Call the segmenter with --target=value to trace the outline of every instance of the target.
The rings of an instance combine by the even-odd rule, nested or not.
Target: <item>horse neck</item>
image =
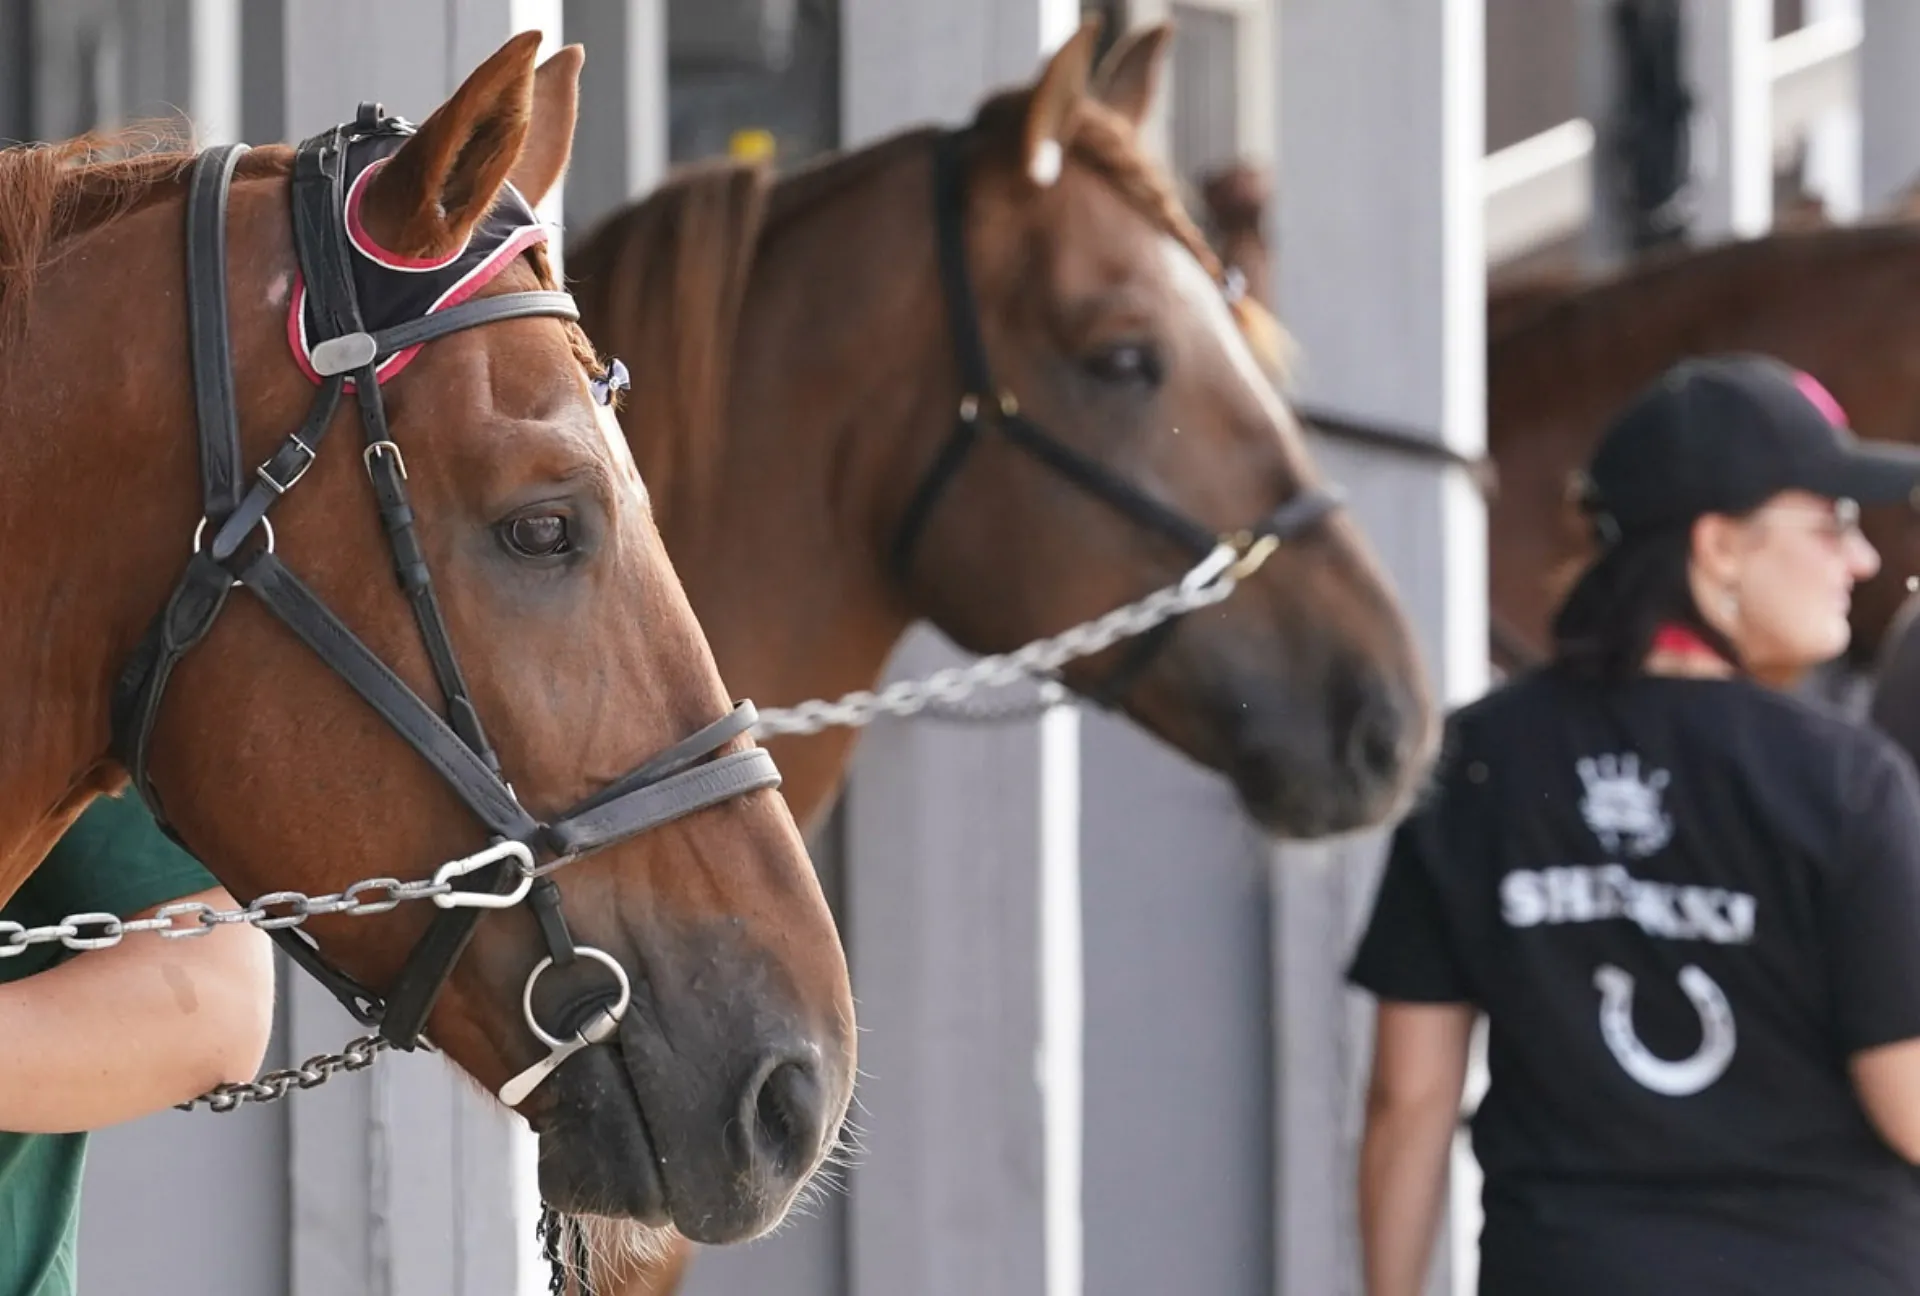
[[[903,461],[951,418],[951,366],[936,278],[925,150],[901,148],[895,158],[863,166],[838,189],[780,217],[763,234],[736,331],[724,446],[707,508],[677,511],[668,521],[667,544],[730,688],[767,706],[873,687],[913,617],[886,571],[887,524],[918,468]],[[772,742],[794,815],[810,828],[836,796],[858,733],[839,728],[818,736]]]
[[[127,220],[138,232],[99,231],[43,275],[24,325],[0,350],[0,491],[1,661],[7,669],[0,699],[0,899],[12,894],[94,795],[118,787],[124,774],[107,756],[112,682],[187,553],[198,489],[184,385],[187,361],[181,335],[178,243],[157,241],[179,231],[178,206],[169,224],[165,212],[148,211]],[[147,283],[147,290],[121,295],[113,285]]]

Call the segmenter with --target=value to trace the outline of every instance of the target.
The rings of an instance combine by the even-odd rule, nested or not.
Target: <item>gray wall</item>
[[[178,117],[175,107],[189,100],[190,0],[33,0],[33,74],[31,91],[34,130],[44,138],[63,138],[99,125],[112,126],[143,118]]]
[[[1083,716],[1081,851],[1085,995],[1083,1192],[1086,1291],[1091,1294],[1206,1293],[1210,1296],[1266,1296],[1274,1290],[1271,1239],[1274,1219],[1273,1028],[1268,851],[1223,782],[1117,718],[1091,711]]]
[[[250,1106],[229,1114],[166,1112],[99,1132],[90,1139],[83,1193],[79,1254],[81,1290],[89,1293],[192,1292],[199,1296],[264,1296],[288,1291],[287,1108]],[[284,1002],[279,1007],[267,1067],[287,1066]],[[277,958],[280,984],[294,973],[282,958]],[[163,1273],[182,1284],[177,1288],[160,1285]]]

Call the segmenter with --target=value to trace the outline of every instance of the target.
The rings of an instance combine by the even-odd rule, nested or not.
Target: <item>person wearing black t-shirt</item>
[[[1742,355],[1686,361],[1662,376],[1617,416],[1588,467],[1584,502],[1600,547],[1556,614],[1554,659],[1452,715],[1430,794],[1399,826],[1349,977],[1380,1001],[1360,1174],[1362,1240],[1369,1296],[1415,1296],[1427,1269],[1477,1013],[1487,1015],[1489,1086],[1471,1124],[1484,1177],[1480,1296],[1887,1296],[1920,1292],[1920,778],[1890,738],[1772,688],[1845,650],[1851,587],[1880,561],[1854,523],[1858,504],[1920,499],[1920,453],[1855,441],[1833,399],[1809,377],[1768,358]]]

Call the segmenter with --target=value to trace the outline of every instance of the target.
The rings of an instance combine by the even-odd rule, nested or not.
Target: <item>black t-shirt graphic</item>
[[[1909,761],[1886,737],[1745,681],[1644,677],[1605,691],[1545,670],[1525,677],[1452,716],[1435,794],[1400,826],[1350,978],[1386,1000],[1474,1003],[1488,1014],[1490,1090],[1473,1119],[1474,1150],[1486,1174],[1482,1296],[1773,1293],[1920,1294],[1920,1176],[1876,1136],[1848,1081],[1848,1053],[1920,1034],[1920,784]]]

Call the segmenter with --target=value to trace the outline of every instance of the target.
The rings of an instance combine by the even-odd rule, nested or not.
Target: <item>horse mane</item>
[[[593,335],[633,349],[636,361],[628,402],[646,435],[632,438],[636,461],[655,494],[655,508],[663,523],[677,509],[697,507],[712,485],[723,441],[732,353],[748,284],[761,249],[782,227],[928,142],[940,128],[913,127],[857,151],[828,153],[776,178],[766,162],[715,159],[684,165],[646,197],[608,216],[566,250],[567,275]],[[1067,154],[1100,177],[1142,218],[1185,248],[1217,282],[1224,269],[1165,173],[1142,153],[1124,117],[1088,99],[1076,114]],[[990,165],[1016,166],[1031,90],[1005,90],[982,103],[972,126]],[[1251,345],[1272,371],[1283,371],[1288,340],[1274,319],[1245,296],[1231,305]]]
[[[565,254],[567,277],[594,336],[632,350],[635,362],[625,403],[646,435],[629,438],[638,467],[655,494],[655,509],[664,522],[678,499],[701,494],[715,464],[739,312],[750,277],[773,177],[764,163],[723,160],[689,165],[645,198],[605,219]]]
[[[176,121],[144,123],[109,132],[94,132],[59,142],[0,148],[0,341],[16,336],[30,306],[37,281],[68,240],[114,221],[182,189],[196,152]],[[287,170],[288,155],[285,149],[252,150],[240,162],[241,175],[256,176]]]

